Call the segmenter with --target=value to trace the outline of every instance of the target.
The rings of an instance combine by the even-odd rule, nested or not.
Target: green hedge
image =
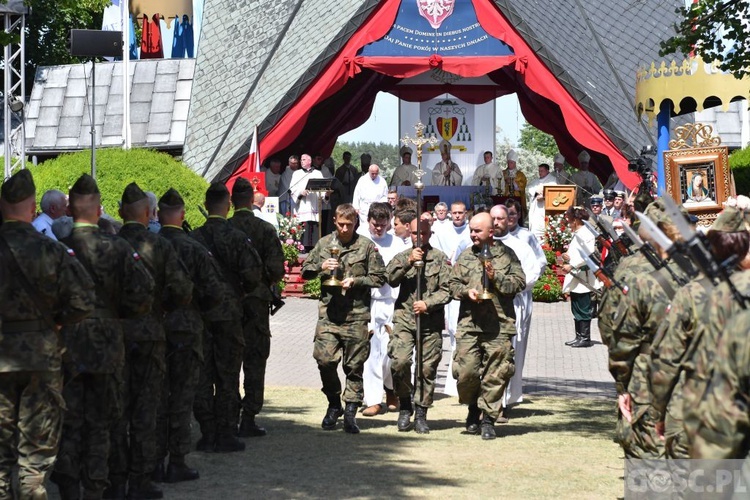
[[[208,183],[182,163],[167,154],[145,149],[133,149],[128,151],[112,148],[97,150],[97,181],[102,194],[102,203],[107,214],[119,219],[118,204],[125,186],[131,182],[136,182],[145,191],[152,191],[159,197],[171,187],[178,189],[186,203],[186,218],[193,227],[201,226],[205,220],[197,208],[203,204]],[[27,164],[32,172],[36,183],[38,202],[45,190],[58,189],[66,193],[78,177],[83,173],[90,173],[90,151],[62,155],[35,166]]]
[[[736,193],[748,196],[750,196],[750,146],[743,149],[734,151],[729,157],[730,168],[734,178],[736,190]]]

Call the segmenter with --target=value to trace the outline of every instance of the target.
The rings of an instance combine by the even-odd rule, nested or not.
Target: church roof
[[[261,139],[305,91],[378,5],[376,0],[317,0],[311,3],[299,0],[247,3],[228,0],[206,0],[201,52],[198,59],[184,155],[184,161],[207,179],[226,178],[226,169],[248,155],[254,125],[258,125]],[[495,4],[566,89],[627,157],[635,157],[642,146],[653,142],[654,133],[637,119],[634,111],[635,75],[637,67],[658,58],[659,41],[667,37],[678,16],[676,10],[683,0],[645,0],[636,2],[567,0],[556,1],[494,0]],[[237,37],[252,33],[247,47],[229,54],[227,48],[236,46]]]
[[[26,113],[26,150],[28,154],[56,154],[69,151],[76,151],[90,147],[91,64],[58,66],[38,68]],[[185,139],[195,63],[195,59],[131,60],[131,138],[133,146],[157,149],[182,150]],[[96,92],[95,118],[98,147],[114,147],[122,145],[122,64],[118,62],[96,63]]]

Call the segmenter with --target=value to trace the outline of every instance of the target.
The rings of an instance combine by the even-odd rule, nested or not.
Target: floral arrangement
[[[313,279],[305,281],[303,285],[303,292],[313,299],[319,299],[321,295],[321,281],[319,276]]]
[[[551,251],[562,252],[560,253],[567,251],[569,244],[573,237],[573,233],[568,226],[563,214],[545,217],[546,228],[547,228],[545,235],[545,243]]]
[[[563,299],[562,287],[555,272],[551,269],[548,268],[536,283],[532,291],[532,296],[534,301],[547,302],[555,302]]]
[[[304,232],[304,226],[298,221],[296,217],[291,217],[288,212],[285,217],[277,213],[278,227],[278,235],[282,245],[282,249],[284,256],[284,262],[285,276],[279,283],[279,288],[283,291],[289,278],[290,269],[294,266],[298,264],[300,251],[304,251],[304,246],[301,242]]]

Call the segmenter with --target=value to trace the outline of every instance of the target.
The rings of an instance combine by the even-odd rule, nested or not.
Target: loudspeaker
[[[122,31],[90,30],[72,29],[70,32],[70,41],[69,48],[71,55],[75,56],[92,57],[113,57],[122,56],[123,44],[123,35]]]

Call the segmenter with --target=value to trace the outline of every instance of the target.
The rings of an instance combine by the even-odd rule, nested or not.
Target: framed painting
[[[683,205],[688,212],[697,216],[701,225],[710,225],[723,208],[723,204],[731,193],[727,146],[669,150],[664,152],[665,180],[667,194],[677,202]]]

